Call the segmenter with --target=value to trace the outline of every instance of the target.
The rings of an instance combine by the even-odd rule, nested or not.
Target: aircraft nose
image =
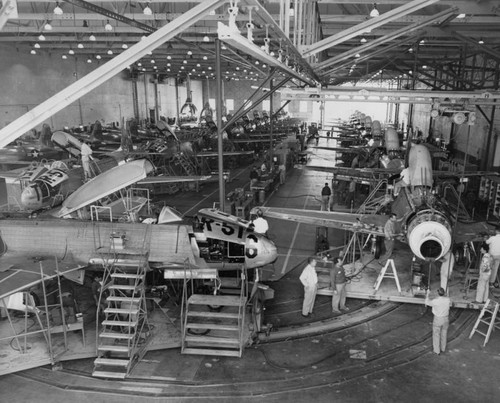
[[[277,248],[271,240],[262,235],[253,233],[253,234],[248,235],[245,244],[245,261],[247,268],[255,268],[264,266],[275,262],[277,258]]]
[[[21,204],[26,208],[35,210],[41,208],[41,205],[37,190],[34,186],[29,186],[24,189],[21,194]]]

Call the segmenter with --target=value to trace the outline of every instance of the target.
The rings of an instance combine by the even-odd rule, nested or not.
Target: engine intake
[[[431,210],[421,210],[408,222],[407,233],[408,242],[414,255],[421,259],[434,261],[439,259],[450,250],[452,238],[451,236],[452,228],[449,220],[444,214]]]

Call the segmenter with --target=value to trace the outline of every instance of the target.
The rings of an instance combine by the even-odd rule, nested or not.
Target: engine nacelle
[[[452,241],[452,228],[449,220],[445,215],[434,210],[422,210],[409,220],[407,228],[407,237],[409,245],[414,255],[421,259],[434,261],[440,258],[449,251]]]
[[[400,144],[398,135],[394,127],[388,126],[385,130],[385,145],[387,153],[391,153],[393,151],[398,151],[400,148]]]

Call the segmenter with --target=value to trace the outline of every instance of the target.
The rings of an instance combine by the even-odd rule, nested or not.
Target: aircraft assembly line
[[[500,99],[499,6],[496,1],[394,0],[378,3],[365,0],[224,0],[166,1],[0,0],[0,331],[0,388],[3,401],[259,401],[378,402],[499,401],[498,360],[500,353],[500,146],[497,104]]]

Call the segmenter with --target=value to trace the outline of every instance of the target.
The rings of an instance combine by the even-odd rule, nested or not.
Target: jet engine
[[[439,259],[448,252],[451,246],[452,239],[451,235],[452,229],[450,221],[445,214],[434,210],[426,209],[418,212],[410,218],[407,224],[407,235],[408,243],[414,255],[423,260],[435,260]]]

